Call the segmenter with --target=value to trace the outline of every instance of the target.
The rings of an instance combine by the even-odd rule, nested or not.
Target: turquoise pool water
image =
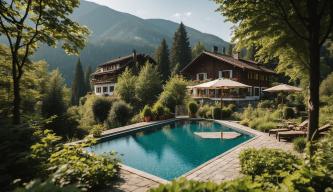
[[[199,121],[179,120],[169,123],[150,127],[143,130],[128,133],[110,138],[110,140],[104,141],[89,148],[90,151],[100,154],[107,152],[115,151],[122,155],[120,157],[124,164],[167,180],[171,180],[180,176],[211,159],[244,142],[253,137],[242,132],[240,137],[233,139],[203,139],[195,135],[194,132],[236,131],[213,121]]]

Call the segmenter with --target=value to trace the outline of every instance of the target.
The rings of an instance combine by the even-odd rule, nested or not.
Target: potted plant
[[[151,108],[151,106],[150,108],[147,104],[143,109],[142,114],[143,117],[145,122],[150,122],[153,114]]]

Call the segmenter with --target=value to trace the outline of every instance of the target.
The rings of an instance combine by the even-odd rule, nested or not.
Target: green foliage
[[[203,44],[199,41],[192,49],[192,58],[195,58],[199,56],[204,50],[205,52],[205,48],[204,44]]]
[[[77,188],[73,186],[70,186],[60,187],[54,184],[52,181],[48,180],[43,182],[40,180],[32,180],[23,187],[16,188],[14,191],[15,192],[55,192],[77,192],[81,191]]]
[[[294,150],[300,153],[303,153],[306,147],[306,144],[307,142],[305,137],[299,137],[293,140],[293,146]]]
[[[110,154],[101,156],[97,156],[93,154],[88,152],[81,148],[73,145],[64,145],[62,149],[53,153],[49,158],[50,170],[54,172],[52,176],[52,180],[58,185],[62,187],[69,184],[73,184],[82,190],[90,190],[94,191],[107,188],[111,186],[114,182],[117,173],[119,168],[118,165],[118,160],[114,154]]]
[[[142,111],[142,116],[145,117],[152,117],[153,115],[151,107],[150,107],[147,105],[146,104]]]
[[[200,107],[198,111],[198,115],[202,118],[212,118],[212,110],[210,106],[208,105],[204,105]]]
[[[112,128],[126,125],[130,120],[132,116],[132,107],[128,104],[121,100],[119,101],[114,102],[108,116],[107,123],[110,129],[111,128]]]
[[[260,101],[257,105],[258,108],[272,108],[274,105],[274,101],[270,100],[263,100],[265,101]]]
[[[86,93],[91,92],[92,87],[90,83],[90,75],[92,74],[92,70],[91,66],[88,66],[88,67],[85,73],[85,83],[86,89],[85,91]]]
[[[323,96],[329,96],[333,95],[333,73],[330,74],[321,82],[320,87],[320,95]]]
[[[163,39],[160,45],[156,50],[155,55],[155,59],[157,63],[159,72],[160,72],[162,81],[164,82],[169,79],[170,73],[170,65],[169,54],[169,50],[165,39]]]
[[[212,110],[212,118],[215,119],[222,119],[222,109],[219,107],[213,107]],[[208,117],[207,113],[206,116]]]
[[[103,123],[107,118],[112,105],[112,100],[106,97],[99,97],[93,102],[92,109],[94,116],[94,118],[97,123]]]
[[[232,103],[228,105],[227,108],[230,109],[233,113],[236,109],[238,107],[234,104]]]
[[[231,109],[227,107],[223,107],[221,111],[221,118],[224,119],[230,118],[231,114],[232,114],[232,110]]]
[[[173,42],[171,52],[171,59],[172,69],[176,74],[191,61],[191,50],[189,41],[185,27],[183,23],[182,22],[179,26],[179,27],[175,33],[173,38]],[[179,66],[176,65],[179,64]]]
[[[66,96],[69,94],[67,89],[63,78],[59,71],[60,70],[56,70],[52,71],[47,81],[48,83],[47,88],[46,86],[45,94],[43,98],[41,110],[43,116],[47,118],[54,115],[60,116],[64,114],[67,109],[68,103],[67,99],[66,101]]]
[[[115,93],[124,101],[133,105],[136,100],[135,95],[135,85],[137,81],[137,76],[135,76],[132,72],[132,71],[127,68],[126,68],[124,72],[118,77],[117,82],[117,86],[115,86]]]
[[[188,104],[188,108],[189,116],[193,118],[194,117],[196,117],[196,114],[198,110],[198,106],[196,102],[191,102]]]
[[[90,132],[93,136],[93,137],[97,138],[95,137],[99,137],[103,134],[102,133],[105,129],[105,127],[101,124],[96,124],[98,125],[94,125]]]
[[[242,173],[251,176],[254,180],[256,177],[260,177],[259,180],[267,181],[274,183],[279,183],[287,176],[297,170],[297,166],[300,164],[300,160],[293,154],[276,149],[269,149],[266,148],[262,149],[247,149],[241,152],[240,157],[241,171]]]
[[[175,106],[184,104],[184,102],[186,98],[186,88],[187,84],[186,80],[183,77],[176,75],[169,79],[164,87],[164,89],[159,98],[158,102],[159,102],[164,106],[165,106],[172,112],[176,111],[175,110]]]
[[[71,101],[72,105],[78,105],[79,103],[80,98],[84,96],[86,93],[86,84],[83,70],[80,59],[78,59],[76,66],[73,82],[72,80],[72,96]]]
[[[156,102],[153,107],[152,112],[153,113],[156,120],[160,119],[161,120],[162,120],[164,115],[166,115],[168,109],[159,102]]]
[[[142,68],[139,73],[135,87],[135,94],[141,106],[147,104],[151,105],[152,104],[156,101],[157,97],[160,93],[162,89],[162,83],[161,85],[160,75],[156,67],[151,64],[147,63]]]
[[[161,185],[158,187],[154,189],[152,189],[148,192],[203,192],[201,191],[210,192],[216,192],[221,190],[221,188],[219,185],[212,182],[205,182],[193,181],[189,181],[183,178],[176,180],[169,184]]]
[[[294,118],[295,117],[295,113],[293,109],[294,108],[288,107],[284,107],[283,112],[283,117],[286,119]]]

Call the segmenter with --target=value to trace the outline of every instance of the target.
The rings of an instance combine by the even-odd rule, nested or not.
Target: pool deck
[[[216,121],[241,131],[245,131],[254,135],[255,137],[218,156],[185,174],[182,177],[193,180],[204,181],[210,181],[219,182],[234,179],[241,176],[240,169],[240,165],[238,157],[241,151],[248,148],[277,148],[292,152],[292,143],[280,142],[273,136],[268,136],[268,134],[257,131],[250,128],[231,121]],[[168,181],[133,168],[121,164],[120,180],[112,191],[124,191],[133,192],[146,191],[151,188],[156,187],[160,184],[167,183]],[[140,123],[106,131],[101,135],[106,136],[124,132],[148,125],[163,123],[171,120],[161,121],[145,123]]]

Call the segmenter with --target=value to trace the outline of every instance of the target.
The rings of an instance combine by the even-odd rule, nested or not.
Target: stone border
[[[246,132],[245,134],[249,134],[253,136],[255,136],[254,137],[240,144],[239,144],[223,153],[207,161],[193,169],[187,172],[179,177],[177,178],[186,177],[196,172],[212,163],[221,158],[232,152],[238,148],[249,143],[250,142],[260,137],[257,133],[252,133],[242,129],[243,128],[237,127],[224,122],[228,122],[229,121],[225,121],[213,120],[213,121],[231,128],[243,133]]]
[[[170,181],[166,180],[156,176],[140,170],[134,168],[120,163],[120,168],[127,171],[137,175],[145,178],[159,183],[164,184],[170,183]]]

